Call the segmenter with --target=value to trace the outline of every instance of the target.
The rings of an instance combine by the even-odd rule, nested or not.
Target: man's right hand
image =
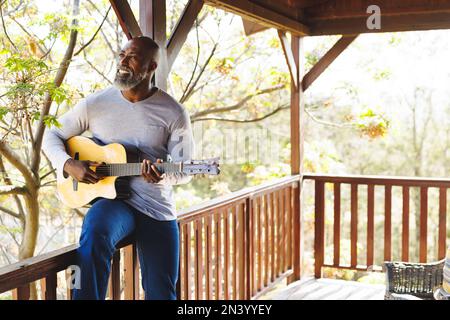
[[[84,161],[69,159],[65,162],[63,171],[79,182],[90,184],[95,184],[100,180],[104,178],[89,167],[97,167],[103,164],[103,163],[91,161]]]

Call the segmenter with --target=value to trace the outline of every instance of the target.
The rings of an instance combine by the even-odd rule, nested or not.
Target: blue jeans
[[[179,232],[176,220],[166,221],[158,221],[140,212],[124,202],[119,200],[101,199],[94,203],[84,219],[80,239],[80,245],[78,249],[78,264],[81,272],[80,289],[73,289],[73,300],[94,300],[105,299],[111,266],[111,260],[119,241],[133,233],[135,236],[141,270],[142,282],[146,300],[176,300],[176,284],[178,276],[179,254]]]

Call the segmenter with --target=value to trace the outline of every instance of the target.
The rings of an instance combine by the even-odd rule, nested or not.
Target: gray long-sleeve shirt
[[[118,142],[128,149],[133,149],[139,153],[141,159],[149,159],[153,162],[159,158],[166,161],[169,154],[173,162],[190,160],[194,152],[194,142],[189,115],[185,108],[168,94],[159,88],[152,96],[139,102],[133,103],[124,98],[120,90],[113,87],[109,87],[83,99],[70,110],[58,118],[61,128],[54,127],[45,132],[43,144],[43,148],[57,171],[58,176],[62,175],[64,163],[70,158],[65,149],[64,141],[89,130],[95,138],[106,144]],[[131,197],[124,201],[140,211],[158,220],[172,220],[176,218],[175,205],[173,197],[172,185],[186,183],[192,180],[190,176],[183,174],[168,174],[157,184],[146,182],[142,176],[130,177]]]

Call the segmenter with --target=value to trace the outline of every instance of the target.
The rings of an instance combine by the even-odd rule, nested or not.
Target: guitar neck
[[[96,171],[104,176],[116,176],[120,177],[129,176],[137,176],[141,175],[142,171],[142,163],[117,163],[115,164],[110,164],[102,165],[96,168]],[[184,166],[182,162],[176,163],[154,163],[153,165],[162,173],[184,173]]]

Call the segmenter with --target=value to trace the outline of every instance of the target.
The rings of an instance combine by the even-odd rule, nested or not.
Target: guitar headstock
[[[220,172],[219,162],[219,158],[215,158],[200,160],[193,160],[187,161],[183,163],[183,171],[184,173],[193,175],[195,174],[218,175]]]

